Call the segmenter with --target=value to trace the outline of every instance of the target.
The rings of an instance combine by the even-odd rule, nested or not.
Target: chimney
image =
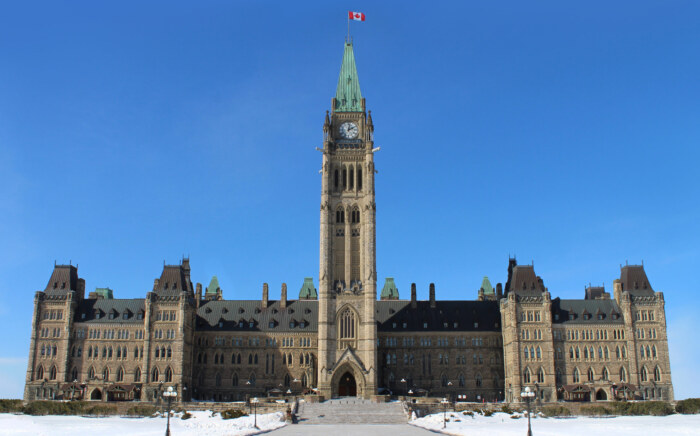
[[[264,308],[263,309],[268,307],[269,295],[269,290],[268,285],[267,283],[263,283],[262,308]]]
[[[411,308],[413,309],[417,308],[417,300],[416,283],[412,283],[411,286]]]
[[[435,308],[436,306],[435,293],[435,285],[434,283],[430,283],[429,290],[429,294],[430,306],[431,308]]]
[[[496,296],[497,300],[500,300],[502,297],[503,296],[502,285],[501,283],[497,283],[496,290]]]
[[[197,308],[199,308],[200,302],[202,298],[202,287],[201,283],[196,283],[196,300],[195,298]]]
[[[159,285],[159,280],[157,277],[154,281],[153,291],[156,291]]]
[[[282,283],[281,292],[280,307],[284,309],[287,305],[287,287],[286,283]]]

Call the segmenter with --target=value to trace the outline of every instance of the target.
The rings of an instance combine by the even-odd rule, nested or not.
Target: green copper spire
[[[346,41],[344,51],[343,60],[339,77],[335,99],[336,99],[334,111],[339,112],[362,112],[362,99],[352,43]]]
[[[318,297],[317,291],[315,287],[313,281],[312,277],[305,278],[299,293],[299,299],[317,299]]]
[[[213,276],[208,287],[206,288],[205,295],[215,295],[217,294],[220,287],[217,276]]]
[[[394,278],[386,278],[385,283],[380,296],[380,300],[397,300],[399,297],[399,293],[394,281]]]
[[[488,277],[484,276],[481,287],[484,291],[484,295],[495,295],[494,290],[492,286]]]

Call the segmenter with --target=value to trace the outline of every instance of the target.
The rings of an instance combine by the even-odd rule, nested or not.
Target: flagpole
[[[348,13],[347,24],[348,30],[347,39],[346,43],[350,41],[350,20],[349,15]]]

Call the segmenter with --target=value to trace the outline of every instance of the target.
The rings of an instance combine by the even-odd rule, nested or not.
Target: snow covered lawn
[[[682,435],[700,435],[700,415],[671,415],[663,417],[643,416],[597,417],[546,418],[542,417],[532,418],[532,424],[533,434],[539,436],[558,436],[562,435],[573,436],[609,435],[622,436],[659,435],[669,436]],[[443,413],[435,414],[410,421],[410,424],[434,431],[439,431],[452,435],[466,436],[471,435],[508,436],[512,435],[523,436],[527,431],[527,418],[512,419],[510,415],[503,413],[495,413],[491,418],[476,414],[472,417],[457,413],[447,412],[447,428],[443,430]]]
[[[73,416],[39,416],[0,414],[0,435],[73,436],[77,434],[92,434],[100,436],[129,436],[164,435],[166,426],[166,417],[146,418],[128,418],[116,417],[92,418]],[[211,412],[200,412],[194,411],[191,418],[187,420],[180,419],[180,413],[170,418],[170,424],[172,436],[209,436],[250,435],[279,428],[285,425],[283,413],[279,412],[256,416],[259,429],[253,427],[254,420],[253,416],[242,417],[236,419],[222,420],[219,414],[211,418]]]

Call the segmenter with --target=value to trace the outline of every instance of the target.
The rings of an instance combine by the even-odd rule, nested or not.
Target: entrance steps
[[[297,413],[300,424],[404,424],[408,421],[402,403],[398,402],[380,403],[353,397],[342,398],[329,400],[319,403],[300,402]]]

